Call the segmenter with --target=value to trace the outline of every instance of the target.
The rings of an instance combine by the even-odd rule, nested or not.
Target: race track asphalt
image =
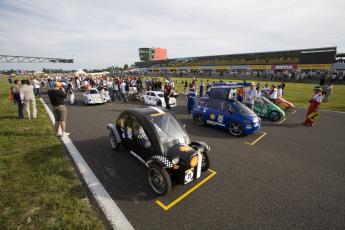
[[[115,122],[117,115],[125,109],[141,105],[136,103],[111,102],[103,105],[87,106],[81,103],[81,94],[77,93],[76,98],[79,102],[75,105],[68,105],[68,116],[67,129],[73,142],[98,178],[134,227],[136,229],[345,229],[345,113],[321,112],[321,117],[312,128],[302,126],[300,122],[304,121],[305,109],[298,109],[295,114],[288,114],[286,121],[279,124],[264,120],[261,131],[268,133],[254,145],[248,145],[243,142],[251,142],[261,135],[260,133],[242,138],[236,138],[224,131],[208,127],[196,127],[186,112],[186,100],[178,97],[178,106],[171,111],[184,123],[191,140],[202,140],[211,145],[211,169],[217,172],[215,176],[166,212],[154,202],[158,199],[166,205],[199,182],[194,182],[186,186],[176,185],[167,197],[157,197],[152,191],[146,179],[146,167],[123,149],[117,153],[110,148],[106,124]],[[48,104],[47,96],[42,96]]]

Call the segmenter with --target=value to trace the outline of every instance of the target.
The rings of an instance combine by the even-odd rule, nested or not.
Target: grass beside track
[[[309,100],[313,93],[312,89],[317,84],[303,83],[295,83],[285,82],[286,85],[284,98],[290,101],[297,107],[304,107],[306,108],[309,104]],[[320,108],[322,109],[340,111],[345,111],[345,85],[333,85],[333,94],[329,98],[329,102],[321,104]],[[187,78],[173,77],[172,79],[176,81],[175,88],[180,92],[184,92],[184,85],[180,83],[182,80],[191,83],[191,77]],[[210,78],[203,78],[206,86],[206,80],[209,79],[212,84],[213,81],[218,82],[222,80],[225,82],[230,80],[231,82],[244,82],[242,81],[229,79],[229,80],[225,79]],[[256,83],[260,83],[261,90],[266,83],[270,85],[274,84],[278,85],[281,82],[259,81],[253,81]],[[197,78],[199,82],[202,78]]]
[[[106,227],[98,211],[91,206],[86,191],[75,172],[68,154],[54,133],[52,125],[41,103],[37,99],[38,118],[31,120],[17,118],[17,107],[7,100],[9,85],[6,78],[0,78],[0,229],[105,229]]]

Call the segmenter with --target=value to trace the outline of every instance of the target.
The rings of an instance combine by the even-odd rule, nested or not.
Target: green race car
[[[259,116],[264,118],[268,118],[269,120],[274,122],[279,120],[285,117],[285,112],[280,108],[276,105],[270,101],[265,97],[257,97],[254,103],[254,112]]]

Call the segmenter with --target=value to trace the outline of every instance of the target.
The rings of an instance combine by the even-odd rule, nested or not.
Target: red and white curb
[[[81,155],[71,140],[68,136],[61,138],[69,152],[80,173],[92,194],[109,222],[114,229],[125,230],[130,230],[135,229],[133,227],[119,208],[114,201],[107,192],[101,183],[97,178],[91,169]],[[49,116],[52,123],[55,124],[55,120],[53,114],[47,105],[41,97],[40,100]]]

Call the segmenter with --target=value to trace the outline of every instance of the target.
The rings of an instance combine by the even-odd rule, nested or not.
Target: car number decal
[[[218,115],[218,123],[223,123],[224,116],[220,115]]]
[[[192,181],[193,180],[194,170],[193,168],[189,169],[185,171],[185,176],[184,183],[186,184]]]
[[[210,119],[213,120],[215,119],[216,115],[214,114],[210,114]]]

